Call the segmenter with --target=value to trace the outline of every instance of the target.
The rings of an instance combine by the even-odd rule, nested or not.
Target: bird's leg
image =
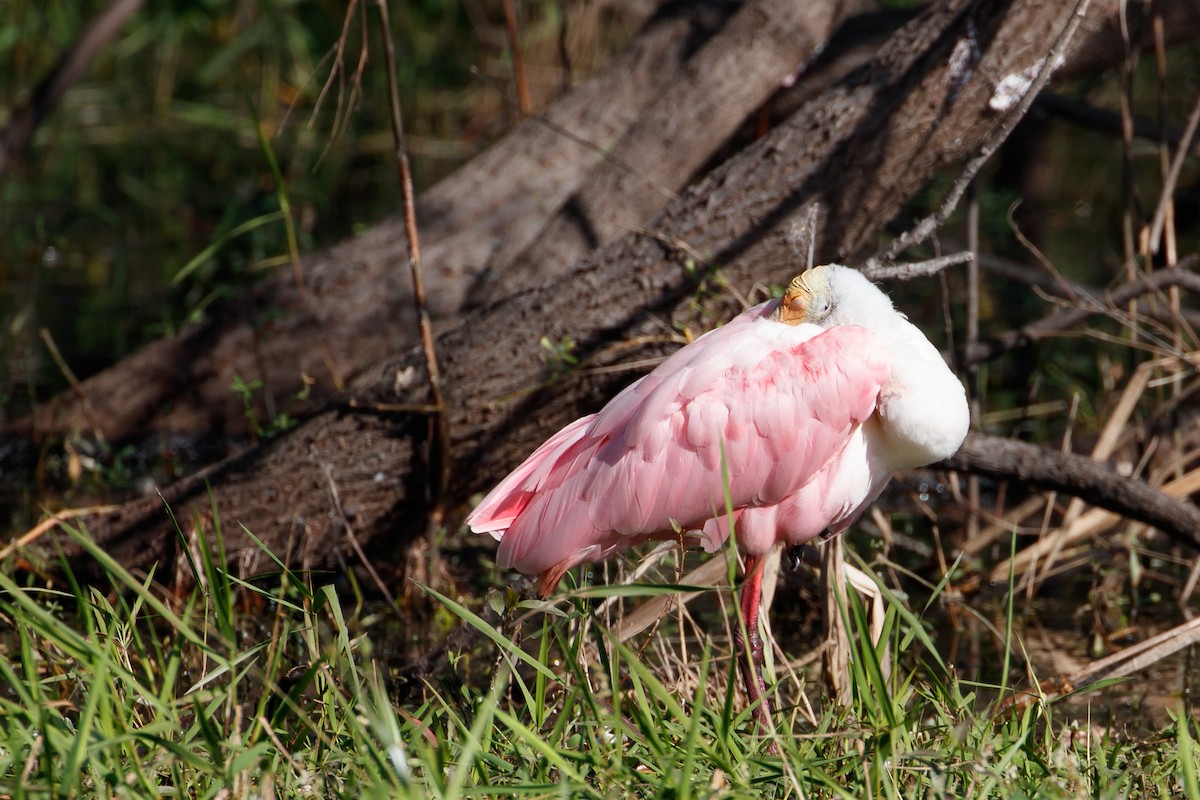
[[[773,731],[765,682],[762,674],[763,644],[758,625],[764,557],[757,555],[747,555],[745,559],[745,578],[741,591],[741,617],[734,633],[739,668],[749,702],[754,708],[755,717],[761,729],[766,732]]]
[[[797,544],[789,547],[786,553],[791,568],[794,572],[799,569],[803,563],[806,553],[806,545],[802,544]]]

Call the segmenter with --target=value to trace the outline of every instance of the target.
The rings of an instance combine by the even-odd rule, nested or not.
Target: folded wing
[[[671,535],[674,521],[685,530],[698,528],[725,508],[724,458],[734,508],[772,506],[799,490],[845,447],[855,429],[874,412],[881,388],[890,372],[877,338],[864,328],[845,326],[826,330],[810,325],[789,326],[769,319],[774,302],[750,310],[678,351],[648,375],[628,387],[598,413],[576,421],[553,436],[491,492],[466,520],[472,529],[500,538],[499,566],[558,575],[575,564],[598,559],[640,540]]]

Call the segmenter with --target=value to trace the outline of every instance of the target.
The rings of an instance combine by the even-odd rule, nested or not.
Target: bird
[[[539,595],[549,597],[566,571],[646,541],[678,539],[682,530],[712,553],[733,537],[745,565],[740,595],[741,625],[735,627],[734,644],[749,706],[762,729],[771,730],[771,713],[762,672],[763,650],[759,621],[763,567],[768,552],[779,542],[790,549],[843,532],[877,499],[894,472],[935,463],[956,453],[970,428],[965,388],[929,339],[861,271],[830,263],[799,273],[779,298],[755,306],[676,351],[593,414],[577,419],[552,436],[483,498],[465,520],[471,530],[498,539],[497,567],[540,575]]]

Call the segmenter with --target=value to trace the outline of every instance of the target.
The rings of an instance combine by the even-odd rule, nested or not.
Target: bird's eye
[[[809,310],[812,317],[818,319],[823,319],[831,312],[832,306],[831,300],[826,297],[821,297],[811,304]]]

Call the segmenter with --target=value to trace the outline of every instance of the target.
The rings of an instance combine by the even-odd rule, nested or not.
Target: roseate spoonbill
[[[731,522],[746,566],[740,604],[749,648],[739,628],[735,640],[743,683],[760,725],[769,730],[770,716],[761,669],[763,649],[758,623],[763,561],[775,542],[794,547],[819,536],[843,532],[877,498],[894,471],[929,464],[955,454],[968,432],[969,414],[964,389],[932,343],[894,307],[888,296],[857,271],[838,264],[814,268],[793,279],[782,298],[759,305],[685,346],[611,400],[601,411],[573,422],[551,437],[486,496],[466,520],[472,530],[499,539],[498,566],[541,575],[541,596],[551,593],[565,572],[580,563],[596,561],[645,540],[675,538],[674,525],[696,533],[710,552],[727,541]],[[733,513],[727,516],[723,457]]]

